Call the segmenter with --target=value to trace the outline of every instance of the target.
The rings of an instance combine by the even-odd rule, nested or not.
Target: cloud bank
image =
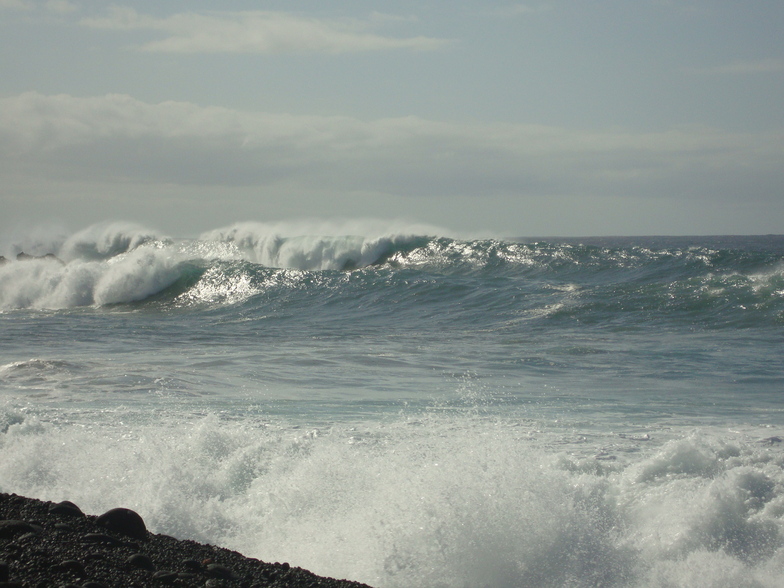
[[[299,116],[242,111],[177,102],[146,103],[123,94],[86,98],[30,92],[0,100],[0,165],[10,173],[23,167],[40,176],[58,179],[94,179],[187,185],[234,186],[296,184],[304,189],[328,185],[337,190],[371,190],[407,196],[510,194],[628,194],[652,196],[674,193],[718,199],[743,194],[765,196],[768,186],[784,181],[780,163],[784,154],[784,136],[780,133],[740,134],[705,128],[680,128],[658,133],[600,132],[531,125],[466,124],[439,122],[410,117],[364,121],[349,117]]]
[[[112,30],[146,30],[161,32],[165,38],[141,44],[140,50],[148,52],[193,53],[248,53],[265,54],[311,52],[337,53],[402,49],[427,51],[444,47],[449,41],[421,36],[411,37],[389,37],[370,32],[380,22],[388,22],[389,18],[372,18],[368,21],[353,19],[331,20],[305,17],[281,12],[259,11],[197,13],[193,12],[176,14],[162,18],[141,14],[131,7],[115,7],[110,9],[106,16],[81,19],[82,25],[90,28]]]

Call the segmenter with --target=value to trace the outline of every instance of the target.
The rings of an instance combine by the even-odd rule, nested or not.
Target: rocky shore
[[[230,550],[148,532],[141,516],[133,511],[122,508],[113,509],[99,516],[86,515],[71,502],[51,503],[0,492],[0,588],[96,588],[169,587],[247,588],[258,587],[303,588],[370,588],[357,582],[319,577],[309,571],[291,566],[287,563],[266,563]]]

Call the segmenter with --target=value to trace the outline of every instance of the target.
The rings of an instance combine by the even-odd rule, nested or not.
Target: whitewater
[[[434,227],[364,221],[330,223],[242,223],[183,238],[127,223],[103,223],[72,233],[42,229],[0,237],[0,490],[52,501],[70,500],[93,514],[121,505],[138,511],[153,532],[217,544],[266,561],[285,561],[322,575],[362,581],[378,588],[647,587],[780,587],[784,576],[784,236],[544,238],[465,238]]]

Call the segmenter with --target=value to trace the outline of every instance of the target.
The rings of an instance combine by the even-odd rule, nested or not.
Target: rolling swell
[[[258,313],[311,314],[317,308],[339,321],[355,316],[390,315],[434,322],[463,320],[467,326],[494,328],[523,322],[531,326],[551,321],[624,327],[661,321],[712,327],[772,326],[784,323],[784,238],[678,238],[557,240],[467,240],[400,233],[364,236],[301,234],[308,227],[274,227],[248,223],[205,233],[197,239],[173,239],[133,225],[116,224],[89,228],[53,244],[53,240],[5,246],[11,260],[0,266],[0,309],[60,309],[130,304],[172,308],[231,307],[238,304]],[[53,252],[58,258],[14,260],[22,250],[38,256]]]

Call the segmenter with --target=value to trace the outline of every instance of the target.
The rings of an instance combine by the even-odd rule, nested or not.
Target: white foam
[[[390,252],[394,246],[406,242],[416,235],[435,234],[429,231],[440,231],[434,227],[407,225],[400,223],[383,223],[378,221],[308,222],[303,221],[295,223],[241,223],[202,234],[199,240],[233,243],[252,261],[271,267],[288,268],[307,270],[339,270],[349,267],[363,267],[375,263],[386,253]]]
[[[142,300],[172,284],[180,276],[176,266],[180,260],[172,252],[152,247],[141,247],[105,261],[87,261],[80,259],[64,264],[55,259],[35,259],[26,261],[6,263],[0,267],[0,309],[34,308],[39,309],[57,309],[135,301]]]
[[[162,251],[156,248],[139,247],[124,255],[113,258],[106,264],[106,268],[95,285],[95,301],[98,305],[143,300],[151,295],[159,292],[173,283],[179,276],[177,269],[179,259],[168,251]]]
[[[132,223],[124,222],[112,222],[93,225],[71,236],[63,243],[58,252],[58,256],[67,261],[76,259],[89,260],[102,260],[131,251],[145,244],[159,241],[163,238],[156,232]]]
[[[780,448],[742,437],[727,441],[712,433],[693,434],[658,446],[649,439],[639,452],[620,452],[615,461],[597,461],[586,446],[573,453],[558,432],[475,417],[442,415],[325,431],[307,431],[257,419],[225,421],[212,416],[196,421],[182,417],[162,423],[149,416],[132,426],[133,414],[100,413],[92,425],[55,426],[33,418],[7,420],[7,431],[0,436],[0,489],[52,500],[72,500],[91,513],[122,505],[139,511],[153,531],[220,544],[269,561],[287,561],[322,574],[359,580],[381,588],[405,587],[632,586],[778,586],[784,572],[784,457]]]

